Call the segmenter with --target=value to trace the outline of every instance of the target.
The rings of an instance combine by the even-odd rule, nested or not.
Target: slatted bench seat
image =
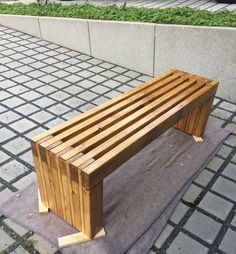
[[[33,155],[36,171],[40,197],[40,209],[48,208],[83,233],[74,236],[59,239],[59,245],[63,246],[75,242],[93,238],[102,235],[103,199],[103,179],[156,138],[172,126],[200,138],[203,134],[209,113],[218,84],[216,81],[177,70],[172,69],[155,78],[134,88],[129,91],[90,110],[42,133],[31,139]]]

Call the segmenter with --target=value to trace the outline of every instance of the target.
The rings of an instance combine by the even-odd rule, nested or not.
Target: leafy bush
[[[200,25],[213,26],[227,26],[236,27],[236,13],[231,11],[211,12],[204,10],[200,10],[187,7],[182,7],[163,9],[155,9],[127,7],[126,5],[119,7],[115,5],[103,6],[96,6],[88,4],[78,4],[64,5],[52,3],[45,5],[39,5],[35,3],[29,4],[18,3],[10,4],[0,3],[0,13],[5,14],[14,14],[38,16],[68,17],[72,18],[93,19],[127,21],[172,24]]]

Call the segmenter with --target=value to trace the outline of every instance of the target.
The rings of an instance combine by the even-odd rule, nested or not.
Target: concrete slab
[[[89,21],[89,25],[91,42],[91,51],[93,56],[128,68],[150,75],[153,75],[153,66],[154,44],[154,38],[155,24],[149,24],[126,22]]]
[[[86,20],[63,18],[40,17],[39,20],[42,36],[42,38],[49,41],[68,48],[79,51],[86,54],[91,54],[90,50],[90,46],[88,28],[88,24]]]

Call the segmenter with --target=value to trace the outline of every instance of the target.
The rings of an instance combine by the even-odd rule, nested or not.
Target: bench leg
[[[84,228],[83,232],[87,237],[91,239],[102,229],[103,225],[102,226],[103,208],[103,181],[96,185],[96,186],[89,190],[86,190],[83,186],[83,216]]]
[[[210,98],[201,105],[190,112],[176,124],[175,123],[174,127],[180,130],[190,134],[196,137],[197,139],[193,138],[198,142],[202,142],[202,140],[198,139],[203,136],[206,125],[213,101],[214,100],[214,95]]]

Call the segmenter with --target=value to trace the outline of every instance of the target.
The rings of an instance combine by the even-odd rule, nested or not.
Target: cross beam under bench
[[[173,126],[178,129],[194,136],[197,141],[201,141],[219,81],[212,80],[175,69],[172,69],[147,82],[141,84],[125,93],[65,122],[42,133],[31,139],[33,155],[42,205],[51,210],[81,232],[88,240],[93,238],[103,229],[103,179],[168,129]]]

